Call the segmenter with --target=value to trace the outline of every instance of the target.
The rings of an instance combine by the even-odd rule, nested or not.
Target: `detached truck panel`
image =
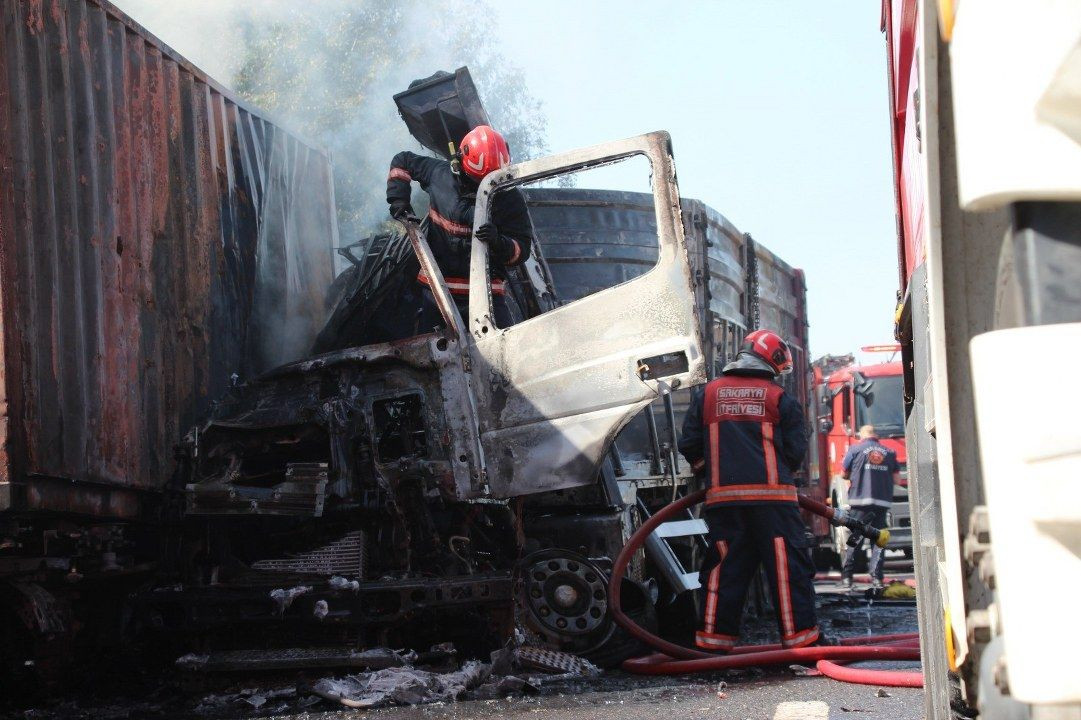
[[[13,0],[0,7],[0,290],[0,510],[53,510],[100,517],[137,517],[148,491],[160,490],[174,469],[173,449],[182,435],[227,388],[234,373],[242,377],[305,354],[323,318],[325,290],[331,282],[336,223],[329,158],[246,105],[104,0]]]

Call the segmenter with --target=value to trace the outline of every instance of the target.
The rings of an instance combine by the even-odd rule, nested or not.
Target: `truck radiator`
[[[304,553],[300,553],[286,558],[260,560],[252,564],[252,569],[265,571],[325,575],[339,575],[349,578],[364,578],[366,566],[365,535],[364,531],[355,531],[347,534],[340,539],[329,544]]]

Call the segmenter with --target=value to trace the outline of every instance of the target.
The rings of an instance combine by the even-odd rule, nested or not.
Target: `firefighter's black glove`
[[[476,238],[489,246],[491,250],[495,251],[499,249],[501,242],[501,238],[499,234],[498,229],[493,223],[488,222],[479,227],[475,234]]]
[[[505,237],[501,236],[498,229],[494,224],[489,222],[477,229],[475,236],[478,240],[488,245],[492,258],[498,262],[505,262],[513,252],[513,241]]]
[[[409,202],[396,202],[390,205],[390,214],[392,218],[401,221],[419,222],[419,220],[415,215],[414,211]]]

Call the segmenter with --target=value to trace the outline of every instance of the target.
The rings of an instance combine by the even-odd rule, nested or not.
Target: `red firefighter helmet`
[[[473,129],[464,136],[460,144],[461,167],[470,176],[479,182],[489,173],[510,163],[510,152],[506,142],[502,135],[489,126],[482,125]]]
[[[793,371],[793,361],[792,354],[787,344],[780,336],[773,332],[759,329],[750,333],[745,337],[742,350],[753,353],[769,364],[776,373],[783,375]]]

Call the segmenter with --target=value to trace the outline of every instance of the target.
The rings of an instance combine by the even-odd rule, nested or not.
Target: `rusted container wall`
[[[332,278],[332,248],[337,243],[330,159],[242,103],[104,0],[4,0],[0,5],[0,333],[2,343],[0,508],[67,510],[111,517],[137,514],[144,492],[160,489],[173,470],[173,448],[184,433],[228,387],[232,374],[247,375],[305,354],[324,316],[324,293]]]

